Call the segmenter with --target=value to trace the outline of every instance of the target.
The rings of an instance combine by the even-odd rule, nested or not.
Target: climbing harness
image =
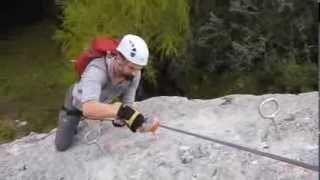
[[[303,162],[273,154],[257,150],[257,149],[250,148],[232,143],[216,139],[206,136],[190,132],[165,125],[161,124],[160,127],[169,130],[198,138],[210,141],[216,143],[235,148],[244,151],[248,152],[265,157],[283,162],[300,167],[314,171],[319,172],[319,166],[308,164]],[[279,104],[277,100],[274,98],[269,98],[265,100],[259,105],[259,112],[262,117],[266,119],[271,119],[277,133],[279,137],[277,138],[281,138],[275,121],[276,116],[280,110]],[[101,135],[101,125],[100,125],[97,131],[97,136],[91,140],[89,140],[89,135],[95,131],[90,131],[86,133],[85,138],[86,143],[89,144],[96,144],[102,152],[105,152],[103,148],[99,143],[98,140]],[[276,109],[273,113],[269,114],[264,114],[266,113],[262,111],[264,105],[269,102],[274,102],[276,105]]]

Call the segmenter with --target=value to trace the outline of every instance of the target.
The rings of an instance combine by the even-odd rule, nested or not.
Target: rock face
[[[80,124],[73,147],[64,152],[57,152],[53,144],[55,129],[47,134],[37,134],[33,133],[26,137],[0,146],[0,180],[107,180],[125,180],[129,179],[144,180],[210,180],[272,180],[276,179],[289,180],[315,179],[319,176],[317,172],[305,169],[239,150],[161,128],[155,137],[149,134],[132,133],[126,128],[114,128],[110,122],[84,121]],[[163,124],[191,132],[234,143],[305,162],[314,165],[318,165],[318,92],[311,92],[297,95],[287,94],[270,94],[261,96],[245,95],[232,95],[210,100],[190,100],[180,97],[156,97],[138,103],[138,108],[143,112],[157,116]],[[262,119],[257,109],[261,101],[269,97],[274,97],[279,101],[280,109],[276,122],[280,136],[279,140],[274,127],[269,119]],[[86,140],[92,140],[100,128],[101,135],[95,143],[89,144]],[[265,104],[265,113],[273,108],[272,104]]]

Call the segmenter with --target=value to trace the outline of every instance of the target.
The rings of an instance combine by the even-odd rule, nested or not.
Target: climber
[[[87,118],[91,120],[104,120],[112,118],[112,124],[117,127],[127,126],[133,132],[155,132],[159,126],[159,122],[156,118],[146,117],[135,109],[133,105],[137,88],[141,77],[141,70],[147,65],[149,53],[147,45],[143,39],[136,35],[126,34],[119,42],[115,39],[97,37],[91,45],[91,49],[81,54],[77,60],[75,66],[80,76],[79,81],[71,86],[67,91],[63,107],[60,111],[57,132],[56,130],[55,144],[58,151],[63,151],[69,148],[71,145],[81,117]],[[119,97],[121,103],[112,103],[114,97]],[[101,49],[106,53],[99,54]]]

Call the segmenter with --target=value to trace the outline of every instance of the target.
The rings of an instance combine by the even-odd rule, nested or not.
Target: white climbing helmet
[[[126,34],[121,40],[119,44],[116,49],[119,52],[128,60],[133,63],[139,65],[143,66],[147,65],[149,53],[148,47],[144,40],[138,36],[130,34]]]

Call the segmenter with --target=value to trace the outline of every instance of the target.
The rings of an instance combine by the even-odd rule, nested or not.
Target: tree
[[[182,88],[187,90],[187,95],[195,97],[204,97],[220,96],[232,93],[253,93],[286,92],[297,93],[305,91],[316,90],[317,86],[317,82],[311,77],[316,77],[317,57],[317,35],[318,31],[316,23],[317,11],[317,4],[315,0],[308,0],[304,1],[294,0],[282,0],[203,0],[199,1],[193,0],[191,24],[193,37],[190,49],[192,49],[192,58],[188,71],[181,80],[187,79],[189,86]]]

